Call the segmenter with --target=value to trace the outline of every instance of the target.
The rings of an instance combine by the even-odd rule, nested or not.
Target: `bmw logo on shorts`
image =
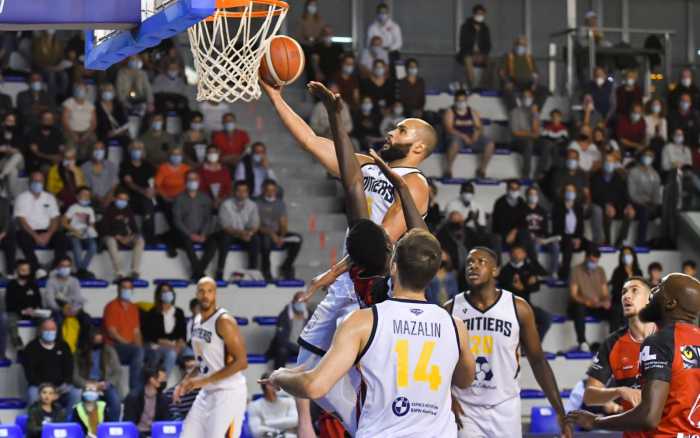
[[[411,405],[409,400],[405,397],[401,396],[395,399],[392,404],[392,411],[397,417],[401,417],[406,415],[410,410]]]

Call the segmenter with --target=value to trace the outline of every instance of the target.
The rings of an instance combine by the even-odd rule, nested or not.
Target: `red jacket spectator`
[[[636,123],[633,123],[628,115],[621,115],[618,121],[616,133],[619,141],[622,143],[623,139],[636,143],[640,145],[644,145],[646,134],[646,126],[644,118],[640,118]],[[624,144],[622,146],[626,149],[632,149]]]
[[[250,141],[250,137],[246,131],[240,129],[236,129],[231,133],[223,131],[215,132],[212,138],[212,142],[221,152],[222,158],[226,158],[232,156],[240,156],[244,153],[245,148]]]
[[[199,170],[200,178],[200,190],[210,196],[216,201],[222,202],[231,195],[232,185],[231,175],[227,168],[217,163],[218,169],[215,169],[207,163]],[[215,184],[219,184],[218,195],[214,197],[214,193],[212,190],[212,186]]]

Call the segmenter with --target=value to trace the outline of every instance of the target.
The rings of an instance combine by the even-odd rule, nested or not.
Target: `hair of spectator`
[[[28,260],[24,259],[18,259],[15,264],[16,268],[18,268],[23,265],[29,265],[31,271],[31,264]]]
[[[349,59],[352,59],[353,61],[356,59],[354,53],[348,52],[346,52],[343,56],[342,60],[343,62]]]
[[[126,283],[127,283],[133,286],[133,283],[131,278],[127,277],[123,277],[117,280],[117,290],[120,291],[122,290]]]
[[[525,248],[523,244],[519,242],[516,241],[510,248],[510,252],[511,254],[517,249],[519,249],[525,251]]]
[[[598,249],[597,245],[593,244],[591,244],[586,248],[585,252],[585,256],[586,258],[591,257],[600,258],[601,254],[600,250]]]
[[[165,372],[165,370],[160,363],[156,364],[147,364],[143,369],[144,383],[148,383],[151,378],[157,378],[160,372]]]
[[[383,10],[388,11],[388,5],[385,3],[379,3],[376,8],[377,13],[379,13],[383,11]]]
[[[236,190],[241,186],[245,186],[245,187],[249,188],[248,184],[246,180],[238,180],[234,182],[234,191]]]
[[[72,266],[72,260],[70,257],[66,255],[59,258],[56,262],[56,266],[60,265],[60,264],[65,261],[69,262]]]
[[[475,251],[479,251],[484,252],[489,255],[495,265],[498,265],[498,257],[496,253],[496,252],[489,248],[484,246],[474,246],[469,252]]]
[[[642,152],[643,155],[648,153],[652,153],[650,154],[655,155],[655,152],[653,148],[651,147],[647,147],[643,149]]]
[[[195,175],[199,180],[199,172],[195,170],[191,169],[192,170],[187,171],[186,175],[186,179],[190,179],[188,178],[192,175]]]
[[[53,383],[47,382],[43,382],[45,383],[41,383],[38,387],[38,389],[39,395],[44,389],[49,388],[50,388],[56,391],[56,387]]]
[[[519,179],[515,178],[512,179],[509,179],[507,182],[507,187],[510,188],[510,186],[514,184],[518,186],[519,189],[522,185]]]
[[[431,233],[425,230],[417,229],[411,229],[397,242],[394,254],[394,261],[396,264],[399,284],[406,289],[413,291],[423,291],[430,283],[439,269],[442,259],[442,250],[438,241]]]
[[[553,115],[558,114],[560,117],[562,114],[562,112],[558,109],[554,108],[556,109],[551,110],[550,113],[550,117],[555,116]]]
[[[157,306],[159,306],[163,303],[161,298],[162,294],[166,288],[170,291],[175,295],[175,292],[173,287],[167,282],[163,282],[158,284],[155,290],[154,295],[154,301]]]
[[[90,187],[86,186],[83,185],[76,188],[76,192],[78,195],[83,192],[86,191],[91,192],[91,191]]]
[[[689,267],[695,269],[697,268],[696,262],[693,260],[689,260],[691,259],[683,261],[682,266],[684,268]]]
[[[251,146],[251,151],[254,151],[256,147],[262,147],[265,152],[266,152],[267,147],[266,147],[265,143],[264,143],[260,141],[255,141]]]
[[[456,100],[460,97],[467,97],[468,95],[468,94],[465,89],[460,89],[454,92],[454,100]]]
[[[190,115],[190,119],[189,120],[191,121],[197,118],[203,119],[203,115],[201,112],[197,111],[193,111]]]
[[[419,65],[418,60],[415,58],[409,58],[405,61],[405,65],[408,67],[410,64],[414,64],[417,66]]]
[[[114,196],[116,197],[120,195],[127,195],[128,197],[129,193],[128,190],[124,187],[123,186],[119,186],[115,191],[115,192]]]
[[[351,224],[346,240],[346,245],[347,251],[353,263],[368,273],[375,274],[383,274],[386,269],[388,254],[387,248],[388,238],[383,228],[368,219],[358,219]]]
[[[218,146],[217,146],[214,144],[209,144],[207,147],[207,151],[214,151],[218,152],[219,150]]]
[[[268,178],[263,181],[262,186],[264,188],[270,185],[277,187],[277,183],[274,179]]]
[[[465,182],[461,184],[460,189],[460,193],[471,192],[469,193],[474,193],[475,189],[474,184],[471,182]]]
[[[654,270],[663,271],[663,267],[660,262],[656,261],[652,262],[648,265],[647,270],[649,273]]]
[[[375,68],[378,66],[386,66],[386,64],[384,60],[378,58],[373,61],[373,68]]]
[[[476,4],[472,9],[472,13],[475,14],[479,12],[481,12],[485,13],[486,11],[485,7],[481,4]]]
[[[624,282],[626,283],[632,281],[637,281],[643,284],[649,289],[653,288],[652,287],[648,280],[641,276],[631,276]]]
[[[236,120],[236,118],[235,114],[231,112],[226,112],[228,113],[224,113],[222,117],[222,120],[224,120],[228,117],[230,117]]]

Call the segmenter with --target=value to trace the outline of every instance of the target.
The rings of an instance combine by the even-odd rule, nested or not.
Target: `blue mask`
[[[156,131],[158,131],[162,130],[163,126],[163,122],[159,121],[156,121],[152,123],[152,129]]]
[[[38,181],[32,181],[30,185],[30,189],[33,193],[38,194],[42,192],[43,190],[43,183]]]
[[[70,274],[70,267],[59,267],[56,271],[58,276],[64,278],[68,277]]]
[[[642,158],[642,163],[646,166],[651,166],[655,158],[649,155],[644,155]]]
[[[86,207],[90,206],[91,202],[90,200],[79,200],[79,205]]]
[[[610,162],[605,162],[603,166],[603,169],[606,174],[608,174],[612,173],[615,169],[615,164]]]
[[[86,402],[93,402],[97,401],[99,397],[99,393],[95,391],[89,390],[85,390],[82,395],[82,399]]]
[[[128,201],[120,199],[116,199],[118,200],[115,200],[115,205],[119,210],[124,209],[127,207],[128,203]]]
[[[624,256],[623,254],[623,263],[628,266],[630,266],[633,264],[634,258],[633,256],[629,254],[625,254]]]
[[[86,92],[85,90],[81,88],[77,88],[74,92],[74,97],[78,99],[82,99],[85,98],[86,94]]]
[[[566,165],[569,170],[575,170],[578,166],[578,160],[573,159],[570,159],[566,160]]]
[[[48,331],[43,331],[41,334],[41,338],[44,342],[48,343],[52,343],[55,342],[57,335],[57,331],[53,330],[46,330]]]
[[[193,181],[188,181],[186,185],[187,185],[187,190],[191,192],[195,192],[198,190],[199,186],[199,181],[191,180]]]
[[[134,149],[130,151],[130,156],[132,160],[140,160],[142,157],[142,150],[138,149]]]
[[[93,158],[98,161],[102,161],[105,157],[105,150],[103,149],[97,149],[93,151]]]
[[[564,196],[565,200],[570,202],[575,200],[576,198],[576,192],[567,191]]]
[[[293,311],[300,314],[306,312],[307,308],[306,304],[302,302],[294,302],[292,305]]]
[[[586,262],[586,266],[589,271],[593,271],[594,270],[598,267],[598,263],[590,260],[589,260],[587,261]]]
[[[110,91],[104,91],[102,94],[102,99],[105,101],[112,101],[114,98],[114,92]]]
[[[170,163],[174,166],[179,166],[182,162],[182,156],[180,155],[171,155],[169,158]]]
[[[131,302],[133,293],[132,289],[121,289],[119,293],[119,296],[122,300]]]
[[[167,291],[162,293],[161,297],[161,301],[166,304],[172,304],[174,301],[174,293],[170,291]]]

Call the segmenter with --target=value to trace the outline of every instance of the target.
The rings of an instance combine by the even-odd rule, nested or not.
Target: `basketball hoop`
[[[216,13],[188,29],[195,67],[198,77],[197,100],[224,101],[232,102],[239,100],[247,102],[258,99],[261,95],[258,79],[258,70],[261,58],[270,38],[276,34],[285,18],[289,7],[287,2],[278,0],[216,0]]]

